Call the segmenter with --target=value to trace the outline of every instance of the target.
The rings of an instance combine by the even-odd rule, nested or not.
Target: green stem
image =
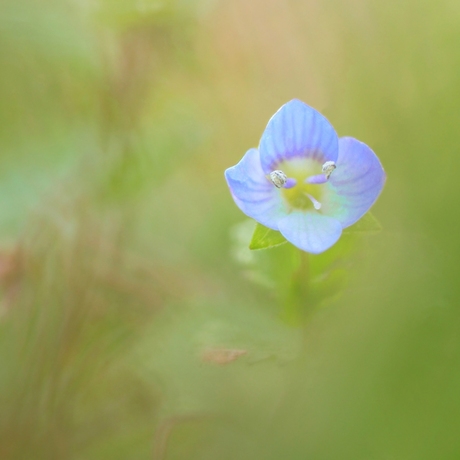
[[[312,310],[312,305],[310,305],[310,262],[308,253],[299,250],[299,256],[300,260],[298,269],[293,273],[290,287],[286,301],[285,308],[285,316],[287,321],[292,324],[299,326],[305,323],[309,316]]]

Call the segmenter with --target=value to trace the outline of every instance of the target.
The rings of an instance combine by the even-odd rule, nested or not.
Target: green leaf
[[[345,229],[343,233],[377,233],[381,231],[382,227],[378,220],[374,217],[372,213],[368,212],[361,219],[351,226]]]
[[[265,249],[273,247],[278,246],[287,242],[283,235],[279,232],[268,228],[258,223],[257,222],[249,247],[252,250]]]

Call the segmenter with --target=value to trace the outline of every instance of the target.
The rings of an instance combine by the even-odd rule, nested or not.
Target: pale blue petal
[[[287,215],[287,208],[282,198],[280,189],[276,188],[272,183],[265,175],[261,167],[259,153],[257,149],[251,149],[245,155],[239,163],[225,171],[225,176],[233,198],[238,207],[248,216],[271,229],[278,230],[278,221]]]
[[[322,198],[322,212],[326,215],[333,217],[340,221],[344,228],[353,224],[365,214],[375,202],[381,191],[385,182],[386,176],[378,157],[367,145],[353,138],[345,137],[339,139],[339,155],[336,163],[337,167],[332,173],[328,182],[325,186],[325,192]]]
[[[310,253],[317,254],[326,250],[336,243],[342,232],[342,227],[339,221],[333,218],[325,216],[316,212],[309,212],[295,211],[290,214],[279,221],[279,230],[286,239],[294,245],[303,250]]]
[[[338,154],[338,138],[334,129],[327,119],[314,109],[298,100],[294,99],[281,107],[269,121],[260,141],[259,148],[262,168],[266,174],[276,169],[281,162],[295,158],[305,158],[317,160],[321,164],[327,161],[336,161]]]

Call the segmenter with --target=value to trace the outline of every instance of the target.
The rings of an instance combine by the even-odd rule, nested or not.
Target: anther
[[[334,161],[328,161],[324,163],[322,167],[322,171],[326,177],[327,181],[328,180],[333,171],[336,169],[336,165]]]
[[[273,170],[269,175],[270,179],[274,185],[278,188],[282,188],[286,183],[288,179],[285,173],[280,170]]]

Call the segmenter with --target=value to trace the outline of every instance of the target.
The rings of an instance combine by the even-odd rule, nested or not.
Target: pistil
[[[313,196],[308,193],[306,193],[306,194],[313,204],[313,205],[316,210],[320,210],[322,206],[320,202],[316,200]]]

